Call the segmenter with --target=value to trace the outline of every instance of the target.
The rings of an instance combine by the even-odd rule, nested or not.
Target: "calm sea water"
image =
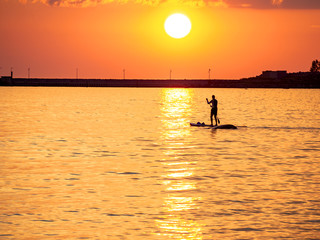
[[[264,89],[181,89],[97,88],[46,88],[0,87],[0,239],[164,239],[320,239],[320,90]],[[221,123],[241,126],[236,130],[213,130],[209,128],[189,127],[190,122],[209,122],[210,107],[206,103],[205,98],[210,98],[214,93],[219,102],[219,116]]]

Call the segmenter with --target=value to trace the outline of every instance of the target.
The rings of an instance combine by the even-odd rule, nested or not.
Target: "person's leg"
[[[214,113],[211,109],[211,114],[210,119],[211,121],[211,125],[213,125],[213,117]]]
[[[214,118],[215,116],[215,122],[216,124],[215,125],[217,126],[217,115],[215,113]]]

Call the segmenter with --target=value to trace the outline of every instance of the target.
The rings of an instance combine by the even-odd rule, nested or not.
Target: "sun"
[[[177,13],[170,15],[166,20],[164,26],[166,33],[173,38],[179,39],[184,37],[188,35],[190,33],[191,29],[191,22],[187,16],[183,14],[179,13]]]

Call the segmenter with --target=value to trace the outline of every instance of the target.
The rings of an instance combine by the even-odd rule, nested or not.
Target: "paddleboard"
[[[209,127],[213,129],[237,129],[237,127],[231,124],[227,124],[215,126],[207,125],[208,124],[197,122],[199,123],[190,123],[191,126],[202,127]]]

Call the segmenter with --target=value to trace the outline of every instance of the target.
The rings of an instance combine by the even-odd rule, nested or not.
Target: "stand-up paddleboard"
[[[229,124],[220,125],[216,126],[208,125],[207,124],[198,122],[199,123],[190,123],[191,126],[202,127],[209,127],[213,129],[237,129],[237,127],[233,125]]]

